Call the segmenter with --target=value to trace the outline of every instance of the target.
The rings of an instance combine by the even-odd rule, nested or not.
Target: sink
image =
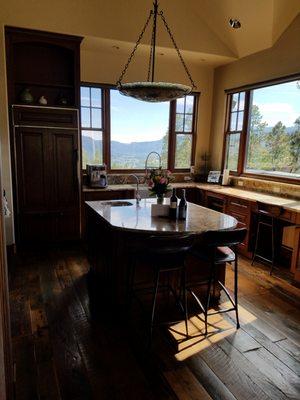
[[[104,205],[108,205],[112,207],[129,206],[133,206],[133,203],[126,201],[104,201],[100,204]]]

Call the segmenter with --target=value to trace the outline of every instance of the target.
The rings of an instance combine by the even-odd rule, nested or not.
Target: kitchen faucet
[[[139,180],[138,176],[134,174],[131,174],[127,176],[126,179],[125,183],[127,183],[129,177],[131,176],[135,178],[136,180],[136,184],[137,184],[135,196],[137,205],[140,203],[141,198],[139,190]]]
[[[155,151],[153,151],[149,153],[146,158],[145,165],[145,178],[147,178],[148,164],[148,160],[151,154],[156,154],[158,156],[159,162],[159,168],[161,168],[161,157],[159,153]]]

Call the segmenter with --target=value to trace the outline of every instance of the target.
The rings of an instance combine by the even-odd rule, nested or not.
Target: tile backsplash
[[[231,176],[230,179],[231,186],[237,186],[239,189],[242,188],[246,190],[257,191],[290,198],[295,198],[300,199],[300,185],[281,182],[263,180],[259,179],[248,178],[242,177],[235,177]]]

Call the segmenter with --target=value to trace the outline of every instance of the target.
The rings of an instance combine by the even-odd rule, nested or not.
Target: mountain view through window
[[[250,116],[246,168],[246,172],[263,173],[300,177],[300,88],[299,81],[293,81],[253,90],[252,95],[252,100],[250,104]]]
[[[99,164],[106,163],[110,170],[144,170],[147,156],[151,151],[160,154],[163,168],[174,169],[189,169],[193,159],[193,152],[195,141],[195,125],[196,95],[190,95],[172,102],[153,103],[140,101],[123,95],[113,88],[103,87],[81,86],[81,123],[82,145],[82,167],[86,169],[86,164]],[[149,159],[148,167],[158,167],[158,157],[154,156]]]
[[[111,118],[111,169],[144,169],[146,157],[151,151],[155,151],[161,155],[163,167],[167,168],[168,144],[170,102],[158,103],[150,103],[144,102],[127,97],[121,94],[116,90],[111,90],[110,100]]]

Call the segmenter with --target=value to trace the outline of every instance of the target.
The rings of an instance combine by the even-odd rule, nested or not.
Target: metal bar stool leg
[[[236,326],[238,330],[240,327],[238,311],[238,262],[237,253],[235,252],[234,271],[234,297],[235,303],[236,321]]]
[[[274,221],[274,217],[272,217],[272,225],[271,229],[272,241],[272,263],[270,271],[270,275],[272,275],[274,267],[275,261],[275,236]]]
[[[152,338],[154,322],[155,312],[157,295],[159,286],[160,272],[158,269],[156,274],[155,281],[155,285],[153,298],[152,303],[151,319],[150,330],[149,343],[149,347],[150,347],[152,342]]]
[[[259,236],[260,232],[260,219],[258,219],[258,224],[257,228],[256,233],[255,245],[252,258],[251,265],[255,264],[254,263],[254,261],[256,257],[258,245]]]
[[[204,312],[205,320],[205,336],[207,336],[207,328],[208,310],[210,302],[211,291],[211,287],[214,280],[214,271],[215,267],[212,263],[210,276],[209,278],[207,292],[205,308],[205,314]]]
[[[186,268],[185,265],[182,269],[181,280],[181,287],[180,292],[184,293],[183,294],[184,313],[185,321],[186,334],[188,337],[188,308],[187,297],[186,278]]]

